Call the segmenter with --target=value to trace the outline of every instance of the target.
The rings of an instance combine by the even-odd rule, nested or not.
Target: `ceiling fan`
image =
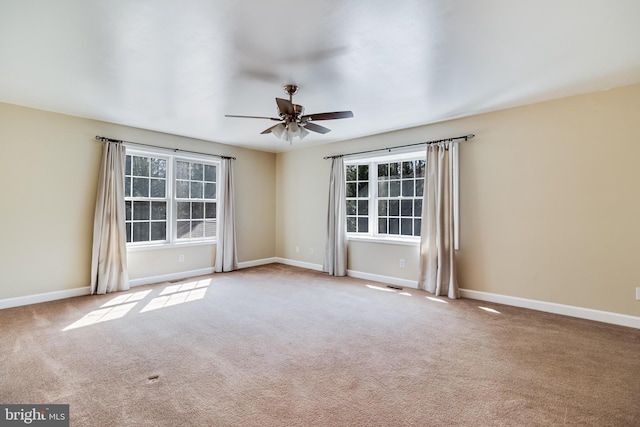
[[[330,129],[313,123],[315,121],[340,119],[353,117],[353,113],[350,111],[330,112],[304,115],[304,106],[292,103],[292,97],[298,90],[298,85],[288,84],[283,86],[284,92],[289,95],[289,100],[280,98],[276,98],[279,118],[258,116],[228,115],[224,117],[266,119],[279,122],[279,123],[264,130],[261,134],[273,133],[277,137],[292,143],[294,137],[304,138],[310,131],[322,134],[330,133]]]

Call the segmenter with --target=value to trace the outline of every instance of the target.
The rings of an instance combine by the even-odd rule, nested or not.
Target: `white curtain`
[[[91,294],[102,294],[129,289],[129,280],[127,266],[125,219],[124,184],[125,148],[121,143],[105,142],[103,149],[102,167],[99,180],[95,211],[93,241],[91,273]]]
[[[455,260],[454,211],[454,156],[453,143],[447,143],[427,146],[426,157],[425,189],[423,199],[422,227],[421,231],[419,288],[439,296],[447,296],[454,299],[459,297]]]
[[[234,191],[233,168],[233,160],[229,158],[223,158],[221,164],[220,180],[218,193],[219,213],[217,220],[217,229],[216,234],[217,238],[215,268],[215,272],[228,272],[238,269],[236,242],[235,220],[234,218],[235,210]]]
[[[342,157],[338,157],[332,159],[329,193],[327,228],[327,235],[323,267],[323,271],[335,276],[345,276],[347,273],[347,249],[346,226],[346,213],[344,163]]]

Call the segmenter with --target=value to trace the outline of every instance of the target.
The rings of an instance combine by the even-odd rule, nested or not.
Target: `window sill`
[[[374,243],[391,244],[395,245],[416,246],[420,245],[420,239],[398,238],[385,238],[369,236],[352,236],[348,235],[347,238],[348,241],[353,241]]]
[[[156,250],[162,250],[180,248],[184,247],[203,246],[212,246],[216,245],[216,240],[210,240],[206,241],[181,242],[171,243],[163,243],[143,245],[127,245],[127,252],[149,251]]]

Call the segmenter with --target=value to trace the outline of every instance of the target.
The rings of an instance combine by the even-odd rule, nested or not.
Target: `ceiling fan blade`
[[[277,124],[261,132],[261,134],[266,134],[271,133],[274,128],[280,125],[281,124]]]
[[[316,132],[321,134],[325,134],[331,131],[331,130],[327,128],[313,123],[307,122],[308,123],[304,124],[304,128],[310,131]]]
[[[240,118],[247,118],[262,119],[266,119],[275,121],[279,121],[281,120],[280,118],[276,118],[260,116],[255,116],[235,115],[225,115],[225,117]]]
[[[352,118],[354,114],[350,111],[343,111],[339,112],[333,112],[313,114],[306,115],[301,117],[301,120],[305,121],[307,120],[311,120],[315,121],[320,120],[330,120],[348,118]]]
[[[280,113],[282,115],[290,116],[295,114],[293,103],[288,100],[280,98],[276,98],[276,102]]]

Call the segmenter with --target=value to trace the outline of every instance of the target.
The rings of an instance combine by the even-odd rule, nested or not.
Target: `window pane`
[[[367,215],[368,213],[368,201],[366,200],[359,200],[358,203],[358,215]]]
[[[358,232],[368,232],[368,218],[366,217],[358,217]]]
[[[151,187],[150,196],[152,197],[165,198],[166,194],[165,193],[165,182],[167,182],[163,179],[151,179]]]
[[[347,218],[347,232],[356,232],[356,217],[350,216],[348,217]]]
[[[151,219],[154,220],[165,220],[166,218],[166,202],[151,202]]]
[[[420,179],[416,180],[416,196],[422,197],[424,193],[424,179]]]
[[[205,218],[210,219],[215,219],[216,217],[216,203],[206,203],[205,206]]]
[[[189,182],[187,181],[177,181],[176,184],[176,197],[179,198],[189,198]]]
[[[357,173],[356,172],[357,170],[356,165],[347,165],[346,168],[346,181],[356,181],[357,177]]]
[[[197,163],[192,163],[191,166],[191,175],[190,180],[202,181],[204,177],[203,172],[203,164]]]
[[[389,185],[390,183],[389,197],[399,197],[400,195],[400,181],[390,181]]]
[[[205,165],[204,168],[204,180],[210,182],[216,182],[216,166],[214,165]]]
[[[381,234],[387,234],[387,219],[385,218],[379,218],[378,221],[378,233]]]
[[[193,202],[191,205],[191,218],[194,219],[203,219],[204,217],[204,203],[202,202]]]
[[[378,197],[388,197],[389,192],[388,189],[389,184],[388,181],[381,181],[383,182],[378,182]]]
[[[401,200],[401,216],[413,216],[413,200]]]
[[[369,166],[367,165],[358,165],[358,180],[362,181],[364,180],[368,180],[369,176]]]
[[[421,234],[421,219],[414,219],[414,236],[420,236]]]
[[[177,205],[177,218],[180,219],[190,219],[190,202],[178,202]]]
[[[378,179],[383,180],[388,179],[389,175],[389,165],[387,164],[378,164]]]
[[[133,224],[133,242],[149,241],[149,222],[137,222]]]
[[[413,178],[414,176],[414,165],[413,161],[406,161],[402,163],[402,177],[405,178]]]
[[[177,221],[177,238],[180,239],[185,238],[189,238],[190,236],[190,221]]]
[[[415,166],[415,175],[417,178],[424,177],[425,169],[425,160],[417,160]]]
[[[388,233],[391,234],[399,234],[399,219],[397,218],[389,218]]]
[[[150,220],[150,201],[133,201],[133,220]],[[134,240],[135,238],[135,227],[134,229]],[[148,228],[148,223],[147,226]],[[148,236],[147,239],[148,241]]]
[[[400,163],[396,162],[397,163],[390,163],[389,168],[389,175],[390,179],[399,179],[400,177]]]
[[[388,211],[388,201],[386,200],[379,200],[378,203],[378,215],[381,216],[386,216]]]
[[[204,198],[207,199],[215,199],[216,197],[216,184],[214,183],[205,183],[204,186]]]
[[[191,224],[191,237],[194,238],[200,238],[204,237],[204,221],[192,221]]]
[[[150,176],[158,178],[166,178],[166,160],[162,159],[153,159],[153,157],[150,161]]]
[[[189,163],[187,162],[181,161],[177,161],[176,164],[176,179],[189,179]]]
[[[147,177],[149,176],[149,158],[143,157],[133,156],[132,175],[136,176]],[[134,237],[135,239],[135,232]]]
[[[212,221],[205,221],[204,224],[204,237],[215,237],[216,233],[216,221],[214,220]]]
[[[389,216],[399,216],[399,200],[390,200],[389,203]]]
[[[346,186],[346,197],[356,197],[356,192],[357,184],[355,183],[347,183]]]
[[[402,183],[402,196],[407,197],[413,197],[414,195],[414,181],[413,179],[409,179],[407,180],[403,180]]]
[[[190,191],[190,196],[192,199],[195,198],[199,199],[203,198],[203,183],[201,182],[192,182],[190,183],[190,187],[191,193]]]
[[[125,166],[125,175],[131,175],[131,165],[132,161],[131,158],[132,156],[130,155],[126,155]]]
[[[131,197],[131,189],[132,179],[129,177],[125,177],[125,197]]]
[[[149,197],[149,178],[133,178],[133,197]]]
[[[422,200],[418,199],[414,200],[414,216],[419,217],[423,216],[422,215]]]
[[[359,182],[358,185],[358,197],[367,197],[369,196],[368,189],[368,182]]]
[[[131,201],[125,201],[125,219],[126,221],[130,221],[132,218],[132,210]]]
[[[349,215],[354,215],[356,214],[356,210],[357,202],[354,200],[347,200],[346,203],[346,214]]]
[[[413,220],[410,218],[402,218],[401,221],[401,234],[404,235],[413,235],[412,224],[413,226]]]
[[[125,224],[126,234],[126,242],[130,243],[131,241],[132,243],[132,223],[128,222]]]
[[[162,240],[166,240],[166,222],[152,222],[151,225],[151,240],[153,241]]]

